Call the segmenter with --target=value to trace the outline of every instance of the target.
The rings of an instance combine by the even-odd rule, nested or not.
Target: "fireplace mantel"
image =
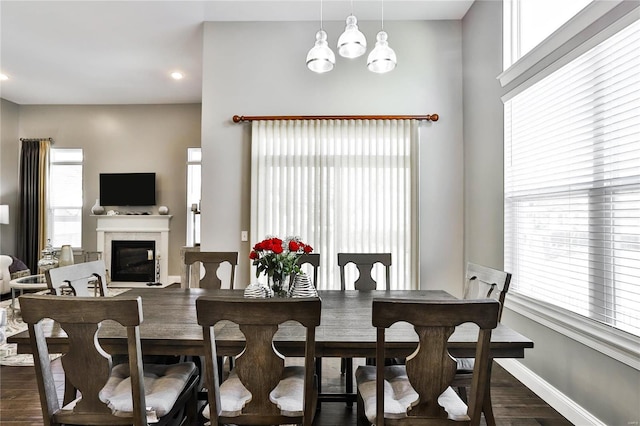
[[[171,215],[103,215],[99,216],[93,216],[97,218],[97,250],[103,253],[103,258],[108,269],[110,268],[111,262],[111,242],[114,240],[152,240],[156,242],[156,254],[159,259],[160,271],[160,282],[164,285],[168,285],[168,270],[169,236]]]

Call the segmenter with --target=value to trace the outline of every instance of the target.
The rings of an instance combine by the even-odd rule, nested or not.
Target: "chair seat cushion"
[[[303,416],[304,376],[304,366],[289,366],[285,368],[281,379],[275,388],[270,392],[270,400],[281,410],[281,414],[285,416]],[[241,382],[234,369],[227,379],[220,386],[220,395],[221,417],[235,417],[241,415],[243,407],[250,401],[252,397],[250,393]],[[205,418],[210,419],[210,414],[209,405],[207,405],[202,413]]]
[[[472,373],[474,369],[475,363],[475,359],[473,358],[458,358],[456,359],[457,365],[457,372],[460,373]]]
[[[393,365],[384,368],[384,418],[395,419],[407,417],[407,410],[418,403],[419,396],[410,383],[407,376],[405,365]],[[362,398],[366,417],[372,423],[376,423],[376,366],[359,366],[355,374],[358,391]],[[438,398],[438,403],[446,409],[449,420],[460,421],[469,420],[467,413],[467,407],[452,388],[448,387]]]
[[[144,382],[147,412],[153,412],[158,418],[166,415],[172,408],[191,377],[196,371],[196,365],[192,362],[164,365],[156,364],[144,364]],[[131,382],[128,363],[124,363],[115,366],[112,370],[111,375],[106,384],[100,392],[100,399],[105,402],[116,416],[128,417],[132,415],[133,409],[131,390]]]

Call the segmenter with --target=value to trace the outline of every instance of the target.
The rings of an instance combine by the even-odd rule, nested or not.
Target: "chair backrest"
[[[500,301],[500,309],[498,319],[500,321],[505,300],[506,295],[509,289],[512,274],[507,272],[468,262],[467,264],[465,286],[463,298],[469,299],[491,298]]]
[[[47,270],[45,273],[47,284],[51,293],[55,295],[61,295],[63,290],[69,290],[74,296],[87,297],[93,294],[88,290],[97,287],[99,295],[104,296],[108,294],[105,264],[103,260],[98,260],[90,262],[74,264]]]
[[[320,265],[320,253],[309,253],[307,254],[302,254],[298,259],[298,265],[301,267],[306,264],[312,265],[313,270],[313,286],[317,288],[318,272]]]
[[[372,275],[373,264],[380,263],[385,267],[386,278],[383,290],[388,290],[390,283],[390,268],[392,261],[391,253],[338,253],[338,264],[340,268],[341,290],[346,290],[345,277],[345,266],[350,263],[355,264],[359,273],[359,277],[354,283],[355,290],[377,290],[377,284]]]
[[[452,384],[456,371],[456,360],[448,354],[447,343],[456,326],[466,322],[471,322],[480,326],[476,345],[474,373],[467,414],[472,420],[471,424],[480,419],[485,388],[489,379],[489,355],[491,332],[498,324],[498,312],[500,305],[496,300],[431,300],[373,299],[372,323],[377,329],[376,364],[376,416],[378,424],[383,424],[384,414],[384,386],[385,329],[397,322],[407,322],[413,325],[419,337],[418,349],[406,359],[406,373],[411,385],[419,396],[418,401],[408,413],[409,418],[415,420],[414,424],[429,424],[433,422],[440,425],[448,418],[448,414],[438,403],[438,397]]]
[[[188,281],[193,280],[194,282],[199,281],[199,288],[218,289],[222,288],[222,282],[217,273],[218,269],[222,263],[226,262],[231,265],[231,270],[229,288],[234,289],[235,272],[238,261],[238,252],[213,252],[187,251],[184,255],[184,261],[189,271],[186,276]],[[201,279],[199,265],[201,263],[205,270],[205,274]]]
[[[299,299],[285,298],[256,299],[202,296],[196,300],[196,306],[198,323],[203,326],[203,336],[205,352],[205,363],[206,385],[209,390],[209,401],[212,424],[236,422],[219,416],[221,408],[218,377],[216,346],[213,327],[219,322],[225,320],[238,324],[246,340],[245,349],[235,359],[235,369],[239,379],[252,396],[251,400],[243,407],[239,417],[247,418],[237,423],[248,425],[252,419],[257,424],[301,423],[311,426],[317,393],[314,383],[315,355],[315,329],[320,324],[321,302],[319,298],[303,298]],[[279,325],[289,320],[296,321],[306,328],[305,348],[304,411],[302,418],[282,416],[279,408],[270,401],[269,394],[276,386],[281,378],[284,368],[284,358],[271,343]]]
[[[140,297],[132,298],[75,297],[46,295],[27,295],[19,297],[23,319],[28,326],[43,414],[44,424],[122,424],[128,420],[126,424],[147,425],[144,388],[139,333],[139,326],[142,321],[142,302]],[[96,336],[101,322],[108,319],[116,321],[126,328],[128,342],[133,404],[133,419],[114,416],[105,402],[101,401],[99,394],[107,382],[112,368],[111,356],[102,349]],[[62,356],[62,364],[65,374],[65,379],[81,392],[82,397],[76,404],[73,410],[61,410],[51,369],[48,350],[43,331],[43,320],[49,318],[58,323],[68,336],[69,350]]]

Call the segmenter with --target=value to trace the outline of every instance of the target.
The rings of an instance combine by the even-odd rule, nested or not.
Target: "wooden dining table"
[[[427,300],[456,299],[447,292],[439,290],[393,290],[385,291],[318,291],[322,301],[321,324],[316,330],[316,357],[375,357],[376,335],[371,319],[373,298]],[[143,355],[204,355],[202,328],[197,324],[195,302],[198,297],[206,295],[234,298],[243,298],[243,290],[178,289],[174,288],[158,289],[134,288],[114,297],[141,296],[144,320],[140,328]],[[491,358],[524,358],[526,349],[534,347],[532,340],[500,323],[491,336]],[[397,323],[386,331],[386,357],[406,357],[416,349],[418,338],[412,326],[406,323]],[[304,328],[294,323],[284,323],[274,337],[275,347],[286,356],[303,356],[305,332]],[[214,329],[218,355],[234,356],[240,353],[244,347],[244,337],[237,325],[227,322],[221,322]],[[449,352],[456,357],[474,357],[478,330],[474,324],[462,324],[456,328],[449,341]],[[112,322],[104,322],[99,331],[100,344],[110,353],[127,353],[126,333],[124,327]],[[64,353],[67,349],[67,336],[56,323],[48,322],[44,327],[50,353]],[[19,353],[31,353],[28,331],[7,338],[10,343],[17,343]],[[355,400],[355,394],[339,395],[349,401]],[[322,395],[325,401],[335,400],[335,395]]]

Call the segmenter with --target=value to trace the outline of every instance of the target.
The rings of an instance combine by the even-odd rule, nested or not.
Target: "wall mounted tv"
[[[152,206],[156,204],[155,179],[155,173],[100,173],[100,205],[105,206]]]

